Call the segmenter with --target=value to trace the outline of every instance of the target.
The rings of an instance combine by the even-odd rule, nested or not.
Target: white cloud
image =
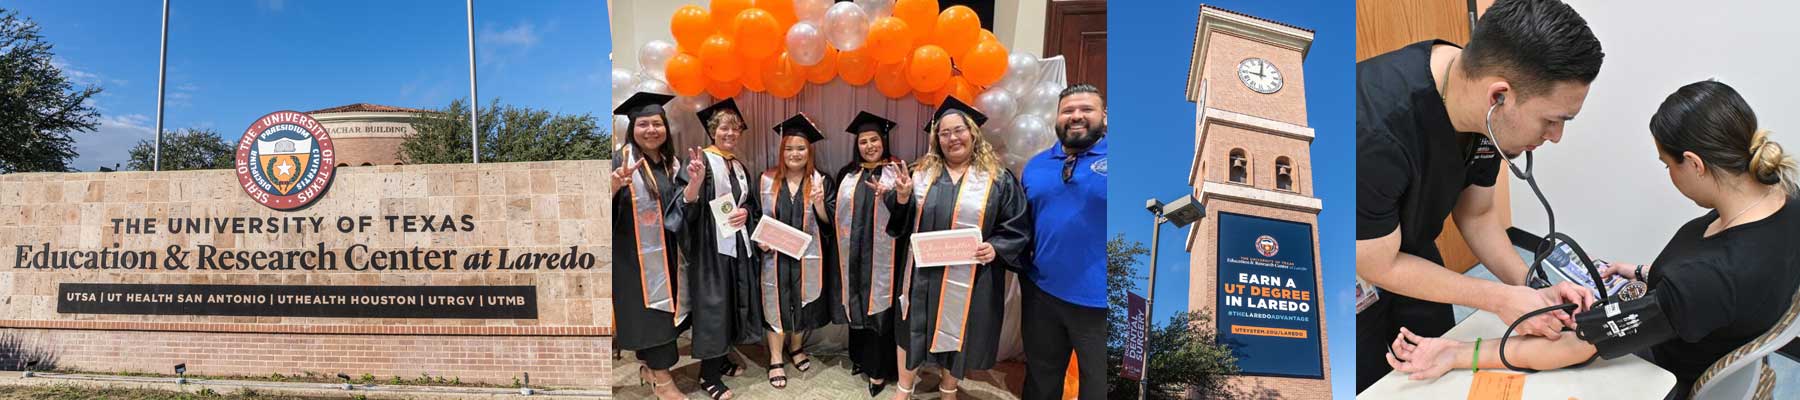
[[[491,24],[483,27],[476,37],[479,63],[483,66],[503,67],[515,60],[523,57],[540,42],[542,37],[557,28],[557,21],[551,21],[541,27],[531,22],[526,21],[499,30]]]
[[[154,139],[154,121],[151,117],[141,114],[124,114],[126,115],[104,116],[100,117],[97,129],[92,132],[80,132],[72,133],[78,155],[71,163],[69,167],[84,171],[94,171],[103,166],[108,167],[118,164],[121,168],[125,168],[129,161],[129,149],[140,141]]]
[[[265,9],[272,11],[283,11],[285,4],[285,0],[259,0],[258,5]]]

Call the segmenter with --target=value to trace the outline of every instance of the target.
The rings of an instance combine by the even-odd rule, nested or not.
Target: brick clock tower
[[[1188,181],[1206,216],[1191,226],[1184,246],[1190,254],[1189,309],[1209,312],[1219,341],[1233,347],[1242,376],[1234,379],[1230,388],[1282,398],[1331,398],[1316,226],[1322,203],[1313,194],[1309,148],[1316,132],[1307,126],[1303,64],[1314,35],[1312,31],[1211,6],[1200,7],[1186,90],[1186,99],[1196,104],[1195,147]]]

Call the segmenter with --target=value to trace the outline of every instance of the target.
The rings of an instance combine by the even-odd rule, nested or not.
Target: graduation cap
[[[809,143],[817,142],[824,139],[823,136],[812,121],[803,113],[798,113],[773,127],[776,132],[782,136],[800,136],[806,138]]]
[[[651,115],[658,115],[664,112],[663,105],[674,99],[674,96],[648,92],[639,92],[634,94],[613,110],[613,114],[626,116],[633,119]]]
[[[738,116],[741,122],[743,119],[743,115],[732,98],[727,98],[712,105],[700,110],[696,113],[699,119],[702,123],[706,123],[710,122],[715,114],[721,111],[729,111]]]
[[[977,110],[973,107],[959,100],[953,96],[948,96],[937,109],[933,113],[932,123],[927,125],[926,130],[929,133],[934,126],[947,114],[953,112],[964,114],[978,126],[984,124],[988,119],[986,115]]]
[[[846,129],[846,132],[853,134],[859,134],[863,132],[874,131],[884,138],[888,136],[889,132],[897,125],[895,122],[865,111],[861,111],[853,120]]]

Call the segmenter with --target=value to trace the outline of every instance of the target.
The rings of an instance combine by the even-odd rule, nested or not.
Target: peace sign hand
[[[907,204],[912,196],[914,183],[910,174],[907,163],[902,159],[896,175],[894,189],[896,193],[898,204]]]
[[[683,194],[685,202],[692,203],[698,201],[699,193],[701,186],[701,182],[705,176],[705,167],[701,160],[701,154],[698,147],[694,147],[689,149],[690,160],[687,167],[688,176],[689,178]]]
[[[634,172],[643,166],[645,161],[640,159],[631,165],[615,169],[611,176],[612,187],[616,189],[628,187],[631,183],[631,177]]]

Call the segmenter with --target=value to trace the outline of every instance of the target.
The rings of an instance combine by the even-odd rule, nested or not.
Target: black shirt
[[[1720,217],[1716,211],[1692,220],[1679,229],[1652,264],[1647,282],[1652,288],[1678,337],[1652,347],[1654,362],[1677,376],[1679,390],[1685,392],[1704,370],[1723,356],[1769,330],[1789,307],[1792,294],[1800,287],[1800,247],[1793,243],[1800,233],[1800,198],[1790,197],[1786,205],[1769,217],[1732,227],[1708,237],[1703,237],[1706,227]]]
[[[1443,260],[1434,242],[1443,229],[1443,221],[1453,210],[1459,195],[1470,185],[1491,187],[1498,176],[1500,158],[1494,146],[1481,134],[1458,133],[1451,123],[1430,68],[1431,47],[1436,44],[1454,45],[1440,40],[1421,42],[1357,63],[1357,240],[1385,237],[1399,227],[1401,236],[1400,251],[1441,264]]]

